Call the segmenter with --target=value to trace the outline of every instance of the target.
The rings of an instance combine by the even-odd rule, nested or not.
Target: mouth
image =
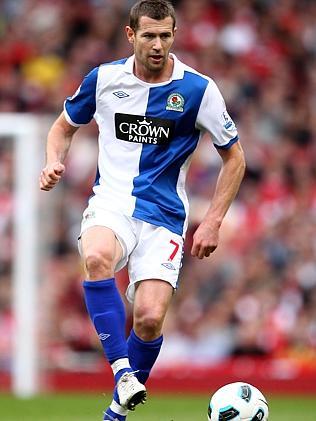
[[[163,60],[163,56],[161,55],[150,55],[149,58],[155,63],[159,63]]]

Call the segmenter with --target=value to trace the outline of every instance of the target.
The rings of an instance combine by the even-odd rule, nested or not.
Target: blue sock
[[[151,341],[144,341],[138,337],[132,329],[129,337],[127,341],[128,345],[128,349],[129,361],[131,366],[134,371],[138,370],[135,374],[140,382],[144,384],[147,380],[149,376],[151,370],[159,354],[162,344],[163,340],[163,336]]]
[[[144,341],[138,337],[132,328],[129,338],[127,342],[128,344],[129,360],[132,370],[138,371],[135,374],[139,381],[144,384],[147,380],[149,376],[151,370],[159,354],[162,345],[163,339],[163,335],[152,341]],[[119,403],[119,399],[116,386],[113,395],[113,400],[117,403]],[[124,418],[122,421],[126,421]],[[121,421],[119,417],[118,419],[120,421]]]
[[[113,413],[110,409],[107,409],[107,411],[105,411],[104,420],[109,421],[124,421],[126,420],[126,416],[121,416],[118,414]]]
[[[116,406],[114,402],[114,407],[113,406],[113,401],[110,406],[104,413],[104,420],[109,421],[107,420],[113,421],[111,420],[124,421],[126,420],[126,415],[119,414],[118,412],[124,413],[128,414],[126,413],[128,412],[120,409],[117,409],[115,407]],[[115,408],[116,410],[115,412]]]
[[[141,383],[145,384],[149,376],[151,370],[159,354],[162,345],[163,339],[163,335],[152,341],[144,341],[138,337],[132,328],[129,338],[127,342],[128,344],[129,360],[132,370],[136,371],[135,375]],[[119,404],[119,399],[117,391],[117,388],[114,389],[113,399]]]
[[[125,308],[119,292],[116,287],[114,278],[98,281],[84,281],[83,284],[86,304],[88,312],[97,332],[107,359],[111,364],[121,358],[128,358],[128,352],[125,334]]]

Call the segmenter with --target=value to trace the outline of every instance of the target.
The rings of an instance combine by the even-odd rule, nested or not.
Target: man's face
[[[140,64],[146,71],[158,73],[166,66],[170,49],[173,43],[175,30],[173,28],[173,20],[170,16],[162,20],[158,20],[152,19],[146,16],[142,16],[139,21],[139,27],[135,33],[130,27],[125,28],[129,42],[133,44],[136,62]]]

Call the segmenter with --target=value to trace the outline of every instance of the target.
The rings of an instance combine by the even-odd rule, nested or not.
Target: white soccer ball
[[[234,382],[226,385],[217,390],[211,398],[208,410],[208,421],[267,421],[269,413],[267,401],[263,394],[255,387],[251,384],[240,382]]]

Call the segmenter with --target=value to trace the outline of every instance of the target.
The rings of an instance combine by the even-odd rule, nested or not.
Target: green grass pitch
[[[102,411],[111,396],[95,395],[69,394],[47,395],[27,400],[19,400],[4,394],[0,394],[0,421],[99,421],[103,420]],[[206,415],[208,402],[208,395],[194,396],[179,393],[175,395],[151,395],[146,405],[138,407],[135,412],[130,413],[127,421],[207,421]],[[269,421],[316,421],[316,397],[299,397],[295,396],[285,397],[268,396],[270,411]]]

